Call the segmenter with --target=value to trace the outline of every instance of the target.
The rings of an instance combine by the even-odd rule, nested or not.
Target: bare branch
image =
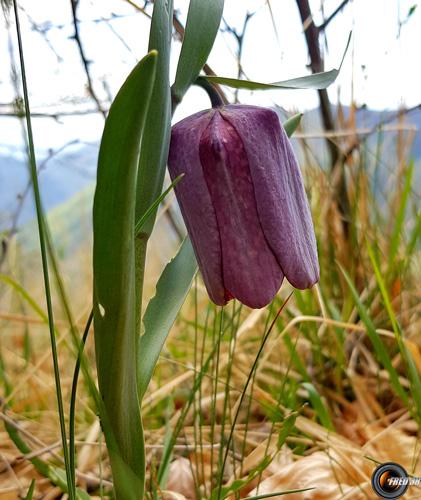
[[[319,41],[319,28],[315,25],[310,8],[308,0],[296,0],[303,26],[309,54],[310,58],[310,66],[313,73],[324,72],[324,61],[321,53]],[[343,218],[343,225],[344,233],[348,234],[348,223],[350,210],[344,168],[339,148],[332,141],[326,140],[326,145],[330,155],[330,168],[333,173],[337,168],[341,169],[336,190],[336,199],[338,206]],[[334,131],[335,127],[328,93],[326,89],[318,90],[322,121],[325,131]]]
[[[341,4],[335,10],[318,28],[319,32],[321,32],[325,30],[330,23],[336,16],[337,14],[341,12],[344,7],[349,3],[349,0],[343,0]]]
[[[94,90],[89,68],[89,62],[86,57],[80,35],[79,28],[79,22],[77,16],[77,11],[79,0],[71,0],[71,4],[73,20],[74,28],[74,38],[77,44],[84,69],[86,74],[88,91],[92,98],[95,102],[99,111],[105,118],[106,114],[101,103]]]
[[[379,131],[383,126],[396,120],[401,116],[410,114],[412,112],[417,110],[421,110],[421,103],[420,103],[410,108],[400,110],[396,113],[391,114],[388,118],[379,120],[366,134],[366,137],[371,135]],[[343,154],[345,161],[349,159],[355,150],[357,150],[361,144],[361,139],[357,137],[355,140]]]
[[[98,109],[88,109],[86,110],[62,111],[54,113],[40,112],[31,112],[31,118],[50,118],[59,121],[61,117],[74,116],[80,116],[98,113]],[[0,111],[0,116],[5,117],[21,118],[25,116],[22,111]],[[103,111],[107,112],[107,108]]]
[[[251,13],[247,11],[241,32],[237,32],[237,30],[228,24],[224,18],[223,19],[225,26],[225,31],[231,34],[235,37],[237,44],[236,58],[237,60],[237,79],[241,79],[242,76],[246,76],[243,70],[241,61],[242,59],[243,45],[248,23],[253,16],[254,16],[256,12]],[[235,89],[234,95],[236,104],[238,101],[238,95],[239,89]]]

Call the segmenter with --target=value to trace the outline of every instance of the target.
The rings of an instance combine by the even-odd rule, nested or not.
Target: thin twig
[[[237,44],[236,56],[237,62],[237,79],[241,79],[245,74],[243,70],[241,62],[245,35],[249,21],[254,16],[256,12],[251,13],[247,12],[243,22],[243,26],[241,32],[239,32],[234,28],[228,24],[223,17],[223,21],[225,25],[224,31],[225,31],[233,35],[236,40]],[[235,89],[234,95],[234,99],[237,104],[238,102],[238,97],[239,89]]]
[[[54,113],[38,112],[34,112],[30,115],[34,118],[50,118],[59,121],[61,117],[74,116],[79,116],[93,114],[97,114],[99,109],[86,109],[88,110],[62,111]],[[0,116],[5,117],[21,118],[25,116],[21,112],[17,111],[7,111],[3,112],[0,112]],[[104,111],[105,113],[109,110],[105,107]],[[0,104],[0,109],[2,106]]]
[[[324,72],[324,62],[320,48],[319,37],[320,30],[314,23],[308,0],[296,0],[302,22],[310,60],[310,66],[313,73]],[[341,158],[339,148],[332,141],[326,140],[326,145],[330,155],[330,168],[332,173],[338,168],[340,169],[336,189],[336,202],[341,213],[343,230],[345,235],[349,233],[350,207],[343,163],[340,163]],[[328,93],[326,89],[320,89],[318,91],[320,106],[320,110],[323,124],[325,131],[335,131],[335,125]]]
[[[82,63],[83,64],[87,80],[88,91],[92,98],[95,102],[97,106],[99,112],[105,117],[106,113],[102,106],[102,105],[93,87],[93,84],[89,68],[89,62],[85,54],[79,30],[79,22],[77,16],[77,11],[79,3],[79,0],[71,0],[72,15],[73,19],[74,31],[74,38],[77,44],[79,51]]]
[[[330,23],[336,16],[336,15],[340,13],[345,6],[349,3],[349,0],[343,0],[342,2],[335,10],[322,24],[318,26],[318,31],[321,32],[325,30]]]
[[[398,118],[402,115],[406,115],[414,111],[421,109],[421,103],[420,103],[410,108],[401,110],[396,113],[394,113],[386,119],[379,120],[365,135],[367,136],[371,135],[375,133],[385,125],[392,122]],[[344,156],[345,160],[348,160],[354,151],[360,147],[361,141],[359,137],[356,137],[354,143],[344,152]]]

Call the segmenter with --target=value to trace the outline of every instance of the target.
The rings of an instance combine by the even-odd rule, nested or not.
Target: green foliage
[[[66,472],[60,468],[51,466],[39,457],[35,456],[29,460],[37,471],[43,476],[49,479],[52,483],[60,488],[63,493],[67,493],[69,492]],[[22,438],[16,428],[11,422],[5,421],[5,428],[10,438],[22,454],[31,454],[32,450]],[[75,489],[75,500],[89,500],[89,495],[81,489]],[[32,487],[32,492],[34,491],[31,483],[31,487],[28,492],[29,496]]]
[[[237,479],[233,481],[230,485],[214,491],[211,496],[209,500],[220,500],[229,497],[229,495],[239,492],[243,488],[249,484],[258,476],[265,470],[271,461],[270,457],[266,456],[257,466],[250,471],[246,478],[242,479]]]
[[[139,498],[143,493],[145,472],[143,435],[136,377],[138,335],[136,325],[134,229],[135,225],[136,181],[141,141],[146,121],[155,76],[157,53],[153,50],[134,69],[121,88],[112,105],[106,122],[100,147],[93,213],[94,246],[93,251],[94,281],[94,310],[95,344],[99,386],[103,401],[100,413],[113,471],[114,485],[117,498]]]
[[[403,190],[393,227],[392,237],[390,243],[389,258],[388,260],[389,268],[390,270],[395,263],[404,226],[405,220],[405,216],[410,196],[414,171],[414,161],[411,161],[410,166],[406,169],[404,177],[404,183]]]
[[[361,300],[357,291],[348,273],[340,266],[339,267],[346,281],[361,318],[367,329],[368,338],[369,337],[379,361],[389,374],[391,384],[397,394],[406,405],[408,405],[408,397],[399,379],[398,373],[393,366],[389,355],[372,321],[366,308]]]
[[[174,188],[182,178],[184,174],[179,175],[170,185],[154,202],[137,222],[135,226],[135,236],[139,236],[141,232],[149,218],[154,214],[161,203],[166,197]]]
[[[416,416],[421,423],[421,382],[420,377],[412,357],[411,353],[405,344],[402,330],[396,318],[387,289],[373,251],[370,245],[367,244],[369,256],[375,273],[377,283],[380,290],[384,305],[388,314],[395,336],[396,341],[403,360],[405,362],[407,369],[411,387],[411,394],[415,406]],[[402,199],[406,198],[408,195],[404,192]],[[392,242],[395,240],[392,236]]]
[[[241,80],[232,78],[217,76],[201,76],[200,79],[205,79],[211,83],[225,85],[232,88],[250,90],[265,90],[288,89],[325,89],[335,81],[339,73],[339,69],[334,69],[329,71],[328,71],[282,81],[270,83],[265,83],[247,80]]]
[[[176,102],[180,102],[188,89],[195,81],[207,60],[212,48],[217,34],[221,19],[224,5],[224,0],[190,0],[189,8],[183,43],[178,63],[175,81],[172,87],[172,93]]]
[[[154,6],[149,41],[149,51],[156,50],[159,55],[156,65],[156,77],[154,81],[147,119],[147,124],[142,137],[142,152],[139,158],[139,167],[137,176],[136,203],[135,215],[137,222],[152,205],[161,193],[165,172],[169,146],[171,121],[171,101],[169,79],[169,73],[173,12],[173,0],[156,0]],[[142,247],[143,243],[140,239],[136,244],[137,287],[141,286],[142,280],[140,275],[142,271]],[[147,239],[153,228],[156,213],[156,209],[145,222],[142,231]],[[138,295],[138,308],[140,304],[140,299]]]
[[[319,393],[312,383],[307,382],[303,382],[302,385],[308,392],[311,404],[312,405],[321,424],[327,429],[333,431],[335,430],[327,409]]]
[[[25,500],[32,500],[33,498],[34,491],[35,487],[35,480],[34,478],[31,482],[31,483],[26,496],[25,495]]]
[[[351,178],[356,170],[355,197],[349,221],[350,233],[344,255],[362,240],[361,235],[375,235],[376,245],[359,246],[358,257],[350,255],[342,274],[336,273],[335,258],[341,239],[325,230],[331,221],[323,219],[319,225],[322,266],[322,290],[320,304],[312,291],[295,291],[293,304],[285,310],[286,314],[268,328],[269,319],[280,303],[280,296],[270,308],[264,328],[260,329],[264,321],[254,323],[254,331],[238,348],[242,358],[236,356],[238,325],[245,315],[234,303],[232,314],[207,303],[206,320],[198,321],[197,289],[195,295],[195,320],[188,317],[180,322],[179,334],[168,351],[174,354],[173,364],[186,365],[196,373],[191,382],[163,401],[177,413],[177,422],[162,417],[164,402],[158,408],[159,417],[149,412],[148,419],[156,426],[166,420],[165,439],[158,471],[150,480],[156,499],[165,486],[171,460],[187,419],[193,418],[197,454],[204,441],[219,442],[219,458],[211,461],[210,498],[238,497],[242,489],[261,476],[274,457],[269,447],[257,466],[245,475],[241,472],[228,486],[223,482],[228,458],[238,468],[238,455],[245,458],[248,427],[255,417],[251,404],[256,403],[275,436],[277,448],[290,446],[297,455],[307,449],[303,439],[293,447],[298,413],[314,415],[325,428],[334,432],[327,391],[322,388],[335,385],[340,398],[347,398],[353,387],[344,376],[353,326],[363,337],[365,328],[379,363],[387,372],[396,397],[421,417],[421,385],[419,374],[404,337],[402,319],[396,311],[390,291],[391,283],[402,270],[408,271],[421,230],[421,218],[418,214],[406,242],[405,233],[415,164],[409,164],[390,225],[389,239],[380,243],[381,228],[371,226],[370,215],[365,226],[359,217],[360,204],[367,201],[362,186],[366,174],[363,154],[358,169],[349,169]],[[149,47],[154,50],[136,66],[116,97],[105,126],[100,153],[94,208],[94,291],[95,339],[99,384],[102,398],[98,396],[92,378],[87,376],[88,386],[97,406],[109,453],[117,499],[142,498],[145,478],[144,442],[140,408],[163,346],[189,291],[198,266],[189,239],[185,239],[176,255],[165,268],[156,286],[156,293],[145,309],[142,336],[140,315],[147,240],[152,232],[158,207],[179,180],[175,180],[161,195],[170,136],[171,106],[169,74],[173,5],[172,0],[155,0]],[[211,51],[222,15],[223,1],[191,0],[182,48],[172,92],[174,108],[198,77]],[[270,84],[220,77],[199,77],[200,81],[251,90],[313,88],[325,88],[337,78],[339,69]],[[279,372],[270,357],[267,368],[258,363],[273,325],[283,332],[284,351],[289,357],[287,372]],[[0,279],[13,288],[56,335],[52,318],[23,287],[10,277],[1,275]],[[64,492],[69,490],[67,473],[34,456],[31,460],[36,469]],[[381,320],[391,326],[404,366],[397,368],[392,361],[391,350],[376,329]],[[61,299],[72,330],[74,325],[52,250],[47,248],[58,283]],[[13,426],[5,425],[10,437],[23,454],[32,452]],[[297,113],[283,124],[290,137],[299,126],[302,115]],[[72,387],[71,440],[73,444],[77,375]],[[254,500],[302,492],[309,488],[254,496]],[[12,389],[0,357],[0,376],[8,394]],[[363,296],[361,290],[374,274],[378,286]],[[48,227],[40,216],[40,230],[48,247]],[[197,465],[195,487],[201,496],[200,475],[205,476]],[[384,314],[377,317],[372,305],[381,302]],[[238,444],[241,434],[235,426],[240,422],[244,424],[243,443]],[[89,496],[84,492],[75,489],[75,498],[85,500]],[[83,362],[82,348],[77,345],[79,352],[76,373]],[[207,413],[201,411],[201,399],[208,399]],[[260,400],[256,389],[266,393],[267,401]],[[324,200],[316,199],[315,206],[325,209]],[[31,498],[36,484],[32,483],[26,498]],[[193,368],[190,363],[194,328]],[[243,360],[254,359],[250,366],[243,366]],[[216,400],[223,396],[222,413]],[[405,387],[403,377],[408,377],[410,390]],[[202,425],[210,430],[204,439]],[[347,315],[356,304],[356,315]],[[182,393],[183,407],[177,407]],[[159,374],[169,367],[160,365]],[[383,255],[387,272],[383,275]],[[269,353],[276,359],[276,348]],[[320,209],[322,216],[331,212]],[[74,470],[74,456],[69,463]]]
[[[418,4],[415,4],[411,6],[408,11],[407,18],[408,19],[414,14],[418,6]]]
[[[302,116],[303,118],[303,113],[299,113],[294,115],[287,120],[283,123],[283,126],[288,137],[291,137],[296,130],[299,126],[301,122]]]
[[[267,494],[257,495],[258,496],[249,497],[249,500],[259,500],[269,498],[273,498],[277,496],[281,496],[289,494],[300,493],[313,490],[316,488],[306,488],[304,489],[290,490],[284,491],[280,491]]]
[[[282,427],[278,435],[277,444],[277,448],[280,449],[285,443],[287,438],[290,434],[294,428],[296,420],[298,413],[292,413],[286,417],[282,423]]]
[[[188,237],[183,242],[176,256],[166,266],[157,284],[155,296],[150,301],[144,315],[144,333],[139,340],[138,365],[138,374],[139,392],[141,399],[145,393],[160,353],[169,332],[190,289],[192,281],[197,270],[197,265],[194,252]]]
[[[254,81],[216,76],[203,76],[198,79],[204,79],[211,83],[215,83],[225,85],[233,88],[251,90],[288,89],[324,89],[331,85],[336,79],[339,74],[341,67],[350,43],[352,33],[350,33],[347,42],[343,57],[339,68],[324,72],[316,73],[309,75],[272,83],[263,83]]]

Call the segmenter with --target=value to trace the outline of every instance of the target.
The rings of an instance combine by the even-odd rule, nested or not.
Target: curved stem
[[[200,87],[205,90],[209,97],[211,102],[212,107],[215,108],[223,106],[224,102],[221,96],[213,84],[212,85],[209,81],[202,77],[196,79],[194,84]]]

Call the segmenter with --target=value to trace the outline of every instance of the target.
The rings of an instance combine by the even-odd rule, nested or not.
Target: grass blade
[[[267,494],[257,495],[258,496],[249,497],[249,500],[259,500],[268,498],[272,498],[276,496],[281,496],[289,494],[299,493],[309,491],[316,489],[317,488],[304,488],[306,489],[289,490],[278,492],[271,493]]]
[[[388,264],[390,269],[392,269],[398,250],[402,231],[405,221],[405,215],[411,191],[414,169],[414,161],[412,161],[405,173],[404,180],[404,185],[394,225],[390,243],[389,257]]]
[[[311,404],[320,422],[325,428],[329,430],[334,431],[335,429],[329,415],[328,411],[323,402],[319,393],[316,389],[312,383],[307,382],[303,382],[302,385],[308,392]]]
[[[68,477],[65,472],[57,467],[53,467],[37,456],[30,458],[30,461],[39,474],[49,479],[53,484],[57,486],[65,493],[69,493],[67,478]],[[32,454],[33,451],[22,438],[19,434],[18,430],[14,423],[7,417],[4,414],[2,417],[6,431],[8,435],[20,452],[24,455]],[[89,500],[89,495],[85,492],[79,489],[75,489],[75,500]]]
[[[338,264],[339,267],[348,285],[360,316],[367,329],[367,333],[375,351],[378,360],[389,374],[391,384],[397,394],[407,406],[408,404],[408,397],[400,382],[399,378],[385,347],[373,323],[370,318],[368,313],[365,307],[361,301],[357,291],[354,286],[350,277],[346,271]]]
[[[27,493],[25,497],[25,500],[32,500],[33,498],[34,491],[35,487],[35,480],[34,478],[31,482],[30,486]]]
[[[274,327],[279,316],[288,302],[292,294],[292,292],[282,304],[266,332],[263,338],[244,386],[238,403],[236,412],[233,419],[229,435],[225,445],[225,451],[223,461],[219,473],[218,483],[216,493],[216,497],[219,498],[222,487],[223,479],[223,475],[228,457],[229,452],[234,433],[235,427],[240,411],[242,403],[246,395],[248,387],[253,377],[254,373],[257,368],[258,362],[268,339]]]
[[[166,197],[174,188],[182,178],[183,178],[184,174],[180,174],[170,185],[157,199],[149,208],[136,224],[135,229],[135,236],[139,235],[144,227],[145,224],[152,215],[157,209],[161,203]]]
[[[417,416],[421,421],[421,381],[411,353],[405,344],[401,328],[396,318],[383,278],[371,246],[367,243],[368,252],[375,274],[385,307],[390,319],[395,336],[396,341],[403,360],[406,364],[409,373],[409,377],[411,385],[411,392],[413,396],[413,400],[417,411]]]
[[[19,51],[20,66],[21,71],[27,133],[28,151],[30,162],[30,171],[35,203],[40,245],[44,284],[48,315],[48,321],[52,354],[57,401],[61,436],[68,488],[69,499],[74,500],[75,496],[75,492],[71,480],[72,473],[70,469],[69,454],[66,435],[65,417],[64,413],[57,349],[55,337],[54,319],[49,275],[47,249],[46,236],[43,211],[38,181],[36,158],[32,129],[31,117],[27,84],[24,56],[23,45],[21,35],[20,24],[17,0],[13,0],[13,3]]]

